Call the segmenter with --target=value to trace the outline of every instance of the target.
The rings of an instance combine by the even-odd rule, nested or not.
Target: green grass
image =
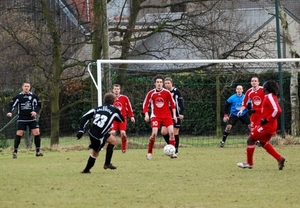
[[[0,152],[0,161],[1,167],[0,178],[1,184],[0,208],[13,207],[79,207],[125,207],[189,207],[194,208],[198,207],[213,208],[220,207],[224,208],[279,207],[298,207],[300,203],[299,193],[298,193],[300,177],[300,159],[299,154],[300,146],[296,145],[282,146],[276,146],[277,150],[287,158],[286,166],[283,171],[278,170],[276,161],[261,148],[257,148],[255,152],[255,164],[253,169],[239,169],[235,163],[245,161],[245,147],[232,147],[228,146],[224,148],[214,147],[191,148],[186,147],[180,149],[179,158],[171,159],[163,155],[162,149],[154,148],[153,160],[147,161],[145,157],[147,149],[129,149],[125,155],[119,150],[114,151],[112,163],[117,166],[118,170],[106,170],[102,168],[106,151],[101,151],[91,174],[81,174],[80,172],[85,166],[90,153],[88,150],[75,150],[68,146],[55,149],[45,149],[43,157],[35,157],[34,151],[23,149],[19,152],[18,159],[11,159],[11,149],[6,149]],[[85,140],[76,142],[86,148]]]

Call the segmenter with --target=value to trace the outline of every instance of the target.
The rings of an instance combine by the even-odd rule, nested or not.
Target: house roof
[[[207,47],[204,45],[210,45],[211,43],[204,39],[207,37],[201,37],[197,40],[193,39],[193,41],[189,42],[181,40],[168,32],[160,32],[155,34],[146,40],[140,42],[132,52],[133,56],[129,59],[139,59],[150,60],[163,59],[167,60],[186,59],[192,60],[195,59],[211,59],[215,56],[212,53],[213,49],[209,50],[207,50],[205,54],[198,49],[194,44],[196,41],[200,46]],[[233,33],[239,33],[244,34],[244,40],[249,39],[272,21],[275,17],[275,10],[274,6],[269,8],[251,8],[237,9],[232,12],[232,10],[223,10],[218,24],[219,30],[233,30]],[[182,69],[183,65],[181,64],[147,64],[141,65],[129,64],[129,70],[147,70],[152,71],[171,70]],[[216,41],[213,43],[219,45],[218,49],[220,53],[224,53],[241,40],[235,40],[234,38],[228,39],[224,38],[223,42],[218,40]],[[174,13],[174,16],[163,14],[147,14],[141,21],[146,20],[150,21],[154,19],[158,25],[156,16],[165,16],[170,20],[178,18],[182,14]],[[205,26],[208,14],[205,14],[205,16],[198,19],[198,24]],[[202,64],[194,64],[186,65],[185,63],[184,68],[193,68],[198,67]],[[232,21],[226,19],[233,16]],[[221,39],[223,37],[217,35],[217,39]],[[235,28],[228,29],[234,25]],[[221,51],[223,47],[224,51]]]

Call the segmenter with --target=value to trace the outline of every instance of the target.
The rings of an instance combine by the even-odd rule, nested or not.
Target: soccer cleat
[[[44,156],[43,155],[43,153],[41,152],[36,152],[36,157]]]
[[[174,153],[174,154],[170,156],[171,159],[178,158],[178,153]]]
[[[87,173],[91,173],[91,171],[89,170],[82,170],[81,173],[86,174]]]
[[[225,145],[225,142],[223,141],[220,142],[220,146],[222,149]]]
[[[254,167],[248,164],[249,163],[241,162],[241,163],[237,163],[237,166],[241,168],[245,168],[244,169],[246,168],[251,169]]]
[[[284,156],[283,158],[282,156],[278,161],[278,166],[279,170],[282,170],[284,166],[285,160]]]
[[[256,141],[256,146],[261,147],[261,145],[260,141]]]
[[[107,169],[113,169],[111,170],[117,169],[117,167],[113,165],[111,163],[107,165],[106,164],[102,167],[106,170]]]
[[[146,155],[147,160],[151,160],[152,159],[152,155],[153,154],[149,153]]]
[[[122,150],[122,153],[126,153],[126,150]]]
[[[17,153],[15,151],[12,155],[12,158],[15,159],[17,158]]]

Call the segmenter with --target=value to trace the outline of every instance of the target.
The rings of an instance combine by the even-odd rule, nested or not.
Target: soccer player
[[[251,80],[251,85],[252,87],[246,91],[242,104],[242,106],[239,112],[238,111],[238,116],[242,115],[244,110],[247,108],[249,102],[251,101],[252,104],[250,112],[251,113],[250,120],[250,126],[252,131],[256,126],[260,124],[260,120],[259,120],[262,103],[264,98],[264,94],[263,87],[261,86],[259,86],[259,81],[258,77],[252,77]]]
[[[255,142],[259,140],[262,147],[272,156],[277,160],[279,170],[283,169],[285,161],[285,158],[277,152],[274,148],[269,142],[271,138],[276,132],[278,124],[277,119],[282,111],[278,101],[277,95],[279,91],[279,88],[277,83],[271,80],[264,83],[263,88],[265,95],[259,115],[260,124],[255,127],[251,133],[247,141],[247,146],[246,150],[247,154],[247,162],[241,163],[237,163],[238,167],[243,168],[247,168],[251,169],[254,163],[253,158],[255,147]]]
[[[177,123],[176,106],[171,93],[167,90],[163,88],[164,81],[164,77],[161,75],[156,75],[154,81],[155,89],[150,90],[147,94],[144,100],[143,105],[143,112],[146,116],[144,118],[146,122],[150,122],[151,127],[152,131],[148,144],[148,152],[146,156],[147,159],[150,160],[152,159],[153,148],[157,134],[161,124],[163,124],[167,129],[170,136],[169,143],[175,147],[175,142],[172,117],[173,115],[174,122]],[[148,114],[149,108],[148,110],[150,104],[151,108],[151,115],[149,118],[149,112]],[[171,106],[172,114],[169,109],[169,106]],[[175,154],[170,158],[176,158]]]
[[[176,157],[178,156],[179,138],[179,130],[181,126],[182,121],[184,117],[184,105],[183,98],[182,94],[178,88],[174,87],[173,86],[173,82],[172,78],[168,77],[166,77],[164,81],[164,85],[166,89],[170,91],[172,95],[176,105],[176,111],[177,123],[173,122],[174,130],[175,143],[175,147],[176,151],[174,156]],[[167,144],[169,144],[169,140],[170,136],[169,136],[167,128],[164,126],[162,126],[161,133],[163,136]],[[172,114],[172,109],[170,109],[171,111]]]
[[[103,168],[106,169],[116,169],[117,167],[112,164],[111,160],[113,153],[113,149],[116,144],[116,140],[114,136],[109,133],[112,124],[114,120],[120,122],[124,122],[124,119],[119,109],[113,106],[115,99],[115,95],[112,93],[106,93],[104,97],[104,105],[91,109],[87,113],[83,115],[80,121],[80,125],[79,130],[77,134],[77,138],[80,139],[83,135],[85,131],[87,125],[91,119],[93,119],[93,123],[91,127],[88,132],[90,140],[91,153],[86,165],[86,166],[82,171],[82,173],[90,173],[90,169],[93,167],[101,149],[102,149],[106,142],[108,143],[106,151],[106,155],[105,162]]]
[[[12,99],[9,103],[9,109],[6,117],[12,117],[12,113],[17,106],[18,112],[17,128],[16,135],[14,141],[14,149],[13,153],[12,158],[16,159],[17,157],[19,144],[22,137],[25,131],[27,126],[29,127],[31,131],[34,136],[34,141],[36,148],[36,157],[43,156],[43,154],[40,150],[41,143],[39,125],[36,119],[37,115],[41,108],[41,103],[37,95],[36,95],[30,91],[31,86],[29,82],[24,82],[22,85],[22,91]]]
[[[222,140],[220,143],[220,147],[224,147],[227,138],[233,126],[239,121],[246,125],[250,128],[250,119],[247,113],[247,109],[245,109],[239,116],[238,113],[241,108],[243,99],[244,99],[243,88],[240,84],[236,88],[236,93],[230,96],[225,103],[224,108],[224,114],[223,121],[228,123],[227,124],[225,130],[223,131],[223,135]],[[228,116],[228,110],[230,106],[230,113]]]
[[[127,147],[127,137],[126,133],[127,125],[127,112],[133,124],[135,121],[134,115],[130,101],[128,97],[122,94],[120,94],[121,88],[119,84],[114,84],[113,87],[113,92],[116,97],[116,99],[114,103],[114,106],[118,108],[123,116],[125,120],[123,123],[122,123],[115,121],[113,123],[111,130],[111,134],[115,136],[116,136],[116,131],[120,130],[121,143],[121,147],[122,153],[126,153]]]

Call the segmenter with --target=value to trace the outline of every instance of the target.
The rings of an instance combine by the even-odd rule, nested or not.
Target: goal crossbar
[[[300,62],[300,58],[282,58],[278,59],[216,59],[194,60],[123,60],[115,59],[117,60],[103,59],[98,59],[97,62],[93,62],[88,64],[88,72],[90,75],[97,90],[98,94],[98,106],[102,105],[102,81],[101,83],[102,77],[102,64],[152,64],[150,63],[157,64],[196,64],[203,63],[207,64],[220,63],[262,63],[271,62],[275,63],[294,62]],[[96,64],[97,68],[97,83],[93,76],[91,70],[91,66]]]

